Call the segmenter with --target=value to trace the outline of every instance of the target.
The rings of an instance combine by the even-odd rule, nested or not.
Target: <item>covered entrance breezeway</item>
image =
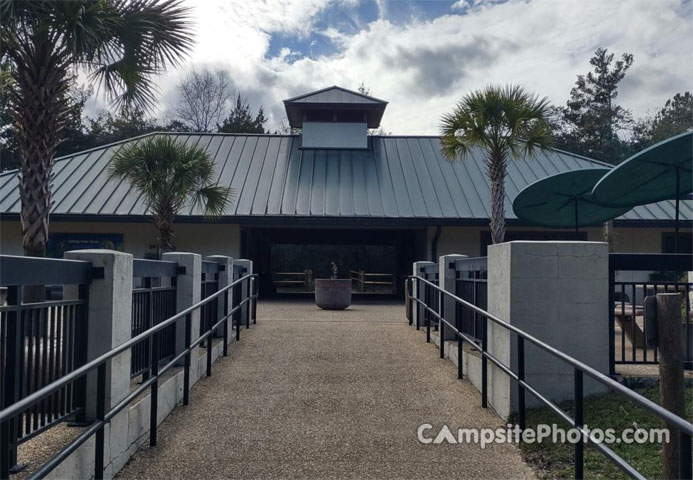
[[[312,294],[314,278],[330,278],[334,264],[337,269],[339,278],[351,278],[353,295],[362,295],[403,298],[404,279],[410,274],[411,263],[426,250],[426,229],[384,228],[360,228],[309,226],[291,227],[244,227],[241,234],[241,251],[243,257],[254,261],[255,272],[259,274],[260,294],[264,298],[290,295],[297,296]]]

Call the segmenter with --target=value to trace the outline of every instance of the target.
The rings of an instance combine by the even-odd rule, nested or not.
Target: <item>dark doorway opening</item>
[[[417,243],[425,242],[424,231],[408,229],[361,229],[269,228],[243,228],[241,250],[243,257],[253,260],[255,269],[260,278],[260,295],[265,297],[290,294],[297,295],[311,295],[315,278],[329,278],[332,271],[332,263],[336,264],[339,278],[352,278],[352,290],[355,295],[376,295],[392,297],[403,297],[403,284],[417,255]]]

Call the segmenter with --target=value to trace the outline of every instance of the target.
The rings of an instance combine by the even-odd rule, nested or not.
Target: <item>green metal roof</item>
[[[364,119],[369,128],[378,128],[388,102],[377,98],[337,86],[333,86],[284,100],[285,109],[290,126],[294,128],[300,128],[306,115],[310,116],[316,112],[328,112],[329,114],[350,113]]]
[[[261,135],[162,133],[176,136],[181,142],[203,146],[215,160],[217,181],[222,185],[232,187],[236,192],[235,201],[226,212],[224,221],[293,222],[313,221],[318,223],[358,221],[378,225],[486,224],[490,212],[490,192],[482,150],[472,150],[466,160],[450,163],[441,155],[441,138],[430,136],[371,136],[368,150],[322,150],[300,149],[300,136],[278,135]],[[52,219],[129,220],[146,219],[147,209],[139,195],[128,182],[108,180],[107,167],[114,153],[132,139],[57,159],[54,164]],[[605,166],[600,162],[552,149],[509,162],[506,186],[506,212],[511,223],[515,218],[512,209],[512,199],[526,186],[544,177],[563,172]],[[664,201],[654,204],[635,207],[619,218],[625,222],[670,221],[674,218],[674,202]],[[18,215],[20,208],[16,170],[0,174],[0,215]],[[188,208],[181,213],[181,221],[202,219],[201,210]],[[682,218],[690,220],[693,216],[693,202],[686,200],[681,205]]]

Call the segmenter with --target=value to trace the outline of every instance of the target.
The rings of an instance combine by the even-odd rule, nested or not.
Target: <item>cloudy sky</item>
[[[284,118],[282,99],[335,84],[354,90],[363,81],[374,96],[390,101],[383,120],[384,129],[396,134],[436,134],[440,115],[467,91],[492,83],[519,83],[531,91],[546,95],[556,104],[564,104],[578,74],[589,71],[588,59],[600,45],[619,55],[624,52],[634,53],[635,61],[622,85],[618,102],[639,116],[651,113],[676,92],[693,89],[693,8],[691,0],[470,0],[448,1],[341,0],[188,0],[195,24],[196,44],[189,61],[178,70],[166,73],[159,81],[163,106],[172,100],[175,83],[188,68],[222,68],[228,72],[235,88],[248,97],[255,109],[262,104],[269,115],[271,129],[278,128]]]

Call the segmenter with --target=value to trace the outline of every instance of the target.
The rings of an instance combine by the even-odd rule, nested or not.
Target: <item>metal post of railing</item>
[[[150,412],[150,447],[156,446],[157,442],[157,430],[158,408],[158,386],[159,364],[159,336],[160,332],[156,332],[150,337],[153,339],[152,343],[153,347],[151,353],[151,377],[153,381],[151,385]]]
[[[211,318],[207,325],[207,333],[209,334],[206,341],[206,376],[210,377],[212,373],[212,323]],[[211,305],[209,302],[207,305]]]
[[[426,325],[426,342],[430,344],[431,336],[431,332],[430,317],[428,314],[428,303],[426,302],[424,304],[426,308],[424,310],[424,317]],[[424,294],[424,299],[426,300],[426,294]],[[427,288],[426,286],[423,288]]]
[[[77,330],[77,323],[75,323],[75,332],[78,331],[82,341],[75,341],[75,347],[74,358],[75,366],[84,365],[87,361],[87,350],[86,345],[88,337],[89,321],[89,312],[87,307],[89,299],[89,285],[83,284],[78,287],[78,298],[85,301],[85,305],[81,310],[82,313],[79,319],[81,326]],[[86,424],[86,385],[87,377],[83,376],[74,382],[73,396],[76,400],[76,402],[81,408],[75,418],[74,424]],[[75,321],[78,321],[76,316]]]
[[[18,286],[8,286],[7,304],[17,307],[7,312],[6,325],[6,349],[4,366],[3,379],[3,406],[10,406],[19,399],[20,385],[19,377],[21,356],[24,352],[20,345],[23,345],[20,324],[22,317],[22,311],[23,286]],[[6,421],[2,429],[2,440],[0,444],[0,474],[1,478],[7,478],[15,465],[17,460],[17,428],[18,416]]]
[[[247,295],[248,301],[246,302],[247,306],[246,313],[246,329],[249,329],[252,306],[252,302],[249,300],[252,294],[252,292],[251,287],[252,289],[251,278],[253,277],[248,276],[246,281],[247,283]]]
[[[257,325],[257,298],[260,293],[260,286],[259,277],[253,277],[253,285],[254,291],[253,295],[255,296],[253,299],[253,325]]]
[[[680,429],[679,438],[679,446],[680,444],[679,459],[680,463],[679,470],[679,478],[686,480],[691,480],[693,477],[693,465],[692,442],[693,440],[691,436],[684,431]]]
[[[144,322],[143,331],[147,330],[153,326],[154,316],[154,295],[152,278],[143,278],[143,287],[147,289],[147,295],[148,307],[147,316]],[[148,339],[150,357],[153,350],[153,336]],[[142,375],[142,381],[147,381],[150,375],[150,370],[146,370]]]
[[[517,335],[517,344],[518,380],[517,384],[518,388],[518,423],[521,430],[525,430],[526,424],[525,388],[521,384],[525,379],[525,368],[524,339],[521,335]]]
[[[257,288],[257,284],[256,277],[251,277],[250,282],[251,287],[250,288],[250,294],[251,298],[250,302],[249,302],[252,308],[252,323],[256,325],[257,317],[257,294],[256,290]]]
[[[574,401],[575,409],[574,416],[575,428],[582,428],[584,423],[583,402],[583,372],[576,367],[574,370]],[[583,478],[583,469],[584,441],[581,434],[578,441],[575,445],[574,460],[574,478],[580,480]]]
[[[482,355],[481,359],[482,375],[482,408],[487,408],[488,402],[487,403],[488,391],[488,363],[486,355],[487,351],[487,319],[484,317],[482,324]]]
[[[420,330],[420,307],[418,301],[415,302],[416,308],[416,331]],[[421,283],[418,276],[413,279],[416,281],[416,299],[418,300],[420,289],[420,283]]]
[[[408,318],[408,322],[409,326],[413,326],[413,302],[412,298],[413,290],[413,281],[410,277],[405,280],[405,300],[407,303],[409,315]]]
[[[241,324],[240,326],[241,318],[241,308],[239,308],[234,315],[235,320],[236,334],[236,341],[240,341],[240,334]],[[238,301],[236,306],[238,306],[239,303],[240,305],[240,301]]]
[[[106,362],[99,364],[97,371],[97,387],[96,392],[97,396],[96,403],[96,420],[100,422],[105,421],[106,407]],[[101,480],[104,476],[104,452],[105,440],[104,431],[105,425],[103,425],[96,431],[95,442],[95,467],[94,475],[96,480]]]
[[[184,347],[186,351],[184,363],[184,375],[183,398],[183,404],[188,405],[189,401],[190,379],[191,351],[190,351],[192,328],[192,312],[185,315],[185,332]]]
[[[438,291],[438,316],[439,314],[438,322],[440,326],[439,330],[440,348],[440,358],[443,359],[445,358],[445,326],[443,321],[444,311],[444,301],[442,291]]]
[[[430,296],[429,294],[431,304],[435,303],[434,302],[435,289],[429,286],[429,288],[431,292]],[[434,330],[434,331],[438,331],[440,323],[441,323],[439,319],[435,319]],[[435,283],[435,278],[431,280]],[[437,308],[436,311],[438,312]]]
[[[457,351],[458,369],[458,379],[462,379],[463,377],[463,342],[462,337],[461,337],[458,332],[457,344],[458,352]]]
[[[232,289],[232,288],[224,295],[223,306],[224,323],[223,334],[223,355],[224,357],[228,356],[228,334],[229,322],[228,318],[229,306],[229,293]]]
[[[616,374],[615,365],[615,314],[614,309],[616,308],[614,291],[615,285],[615,267],[612,263],[613,256],[609,255],[608,276],[608,317],[609,353],[609,374],[613,376]],[[621,345],[625,345],[624,340]],[[626,310],[620,310],[623,312]],[[633,317],[635,321],[635,315]]]

